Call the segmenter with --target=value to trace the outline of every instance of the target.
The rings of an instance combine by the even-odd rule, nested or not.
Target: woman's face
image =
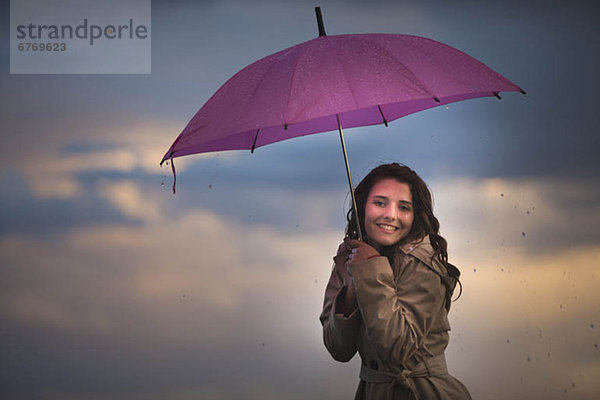
[[[391,178],[387,178],[380,181],[373,186],[370,191],[365,208],[365,227],[366,233],[370,240],[376,244],[382,246],[389,246],[395,244],[402,239],[410,232],[414,218],[414,212],[412,200],[412,195],[408,185]]]

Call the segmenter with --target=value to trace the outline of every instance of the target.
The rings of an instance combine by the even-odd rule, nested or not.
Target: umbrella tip
[[[326,36],[325,28],[324,27],[322,15],[321,10],[319,6],[318,6],[314,8],[316,9],[315,10],[317,21],[319,33],[319,36]]]

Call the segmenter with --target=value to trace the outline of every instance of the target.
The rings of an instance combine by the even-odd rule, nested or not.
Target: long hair
[[[414,220],[410,232],[394,246],[400,246],[404,244],[421,240],[428,235],[434,251],[433,257],[439,259],[446,267],[450,275],[454,275],[451,270],[454,266],[448,264],[447,242],[439,233],[440,224],[433,212],[433,201],[431,193],[426,183],[410,168],[404,165],[395,163],[381,165],[373,169],[358,185],[355,189],[355,194],[361,230],[365,234],[364,216],[367,201],[371,188],[383,179],[391,178],[408,185],[411,191],[414,214]],[[347,213],[346,236],[355,239],[359,238],[356,226],[356,218],[351,206]]]
[[[408,234],[390,249],[383,249],[382,255],[390,256],[398,247],[406,243],[418,242],[428,235],[434,251],[432,259],[438,258],[446,269],[449,277],[441,277],[447,289],[445,307],[449,312],[452,295],[457,282],[461,288],[456,300],[462,295],[462,285],[459,280],[460,272],[458,268],[448,262],[447,242],[439,233],[440,224],[433,212],[433,201],[431,193],[426,183],[411,169],[403,164],[394,163],[381,165],[373,169],[358,185],[355,189],[355,195],[360,226],[366,241],[368,242],[364,222],[365,208],[371,188],[383,179],[391,178],[408,185],[412,196],[414,219],[411,229]],[[347,213],[346,236],[355,239],[359,236],[356,227],[356,217],[351,206]]]

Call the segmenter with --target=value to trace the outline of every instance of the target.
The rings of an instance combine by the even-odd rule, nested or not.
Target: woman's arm
[[[345,265],[351,250],[342,242],[334,259],[334,266],[326,289],[323,310],[320,318],[323,328],[323,338],[326,347],[335,360],[344,362],[349,361],[357,351],[357,338],[361,323],[361,319],[357,304],[355,291]]]

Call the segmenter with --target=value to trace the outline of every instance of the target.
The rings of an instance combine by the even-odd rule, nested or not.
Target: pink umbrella
[[[356,211],[353,189],[343,137],[342,128],[384,124],[409,114],[433,107],[468,99],[487,96],[496,96],[503,91],[526,92],[479,61],[456,49],[433,40],[415,36],[391,34],[353,34],[326,36],[319,7],[316,10],[319,29],[319,37],[267,56],[245,67],[228,80],[200,109],[170,147],[160,163],[170,158],[174,175],[173,158],[191,154],[229,150],[253,149],[272,143],[300,136],[335,130],[339,131],[353,203]]]

